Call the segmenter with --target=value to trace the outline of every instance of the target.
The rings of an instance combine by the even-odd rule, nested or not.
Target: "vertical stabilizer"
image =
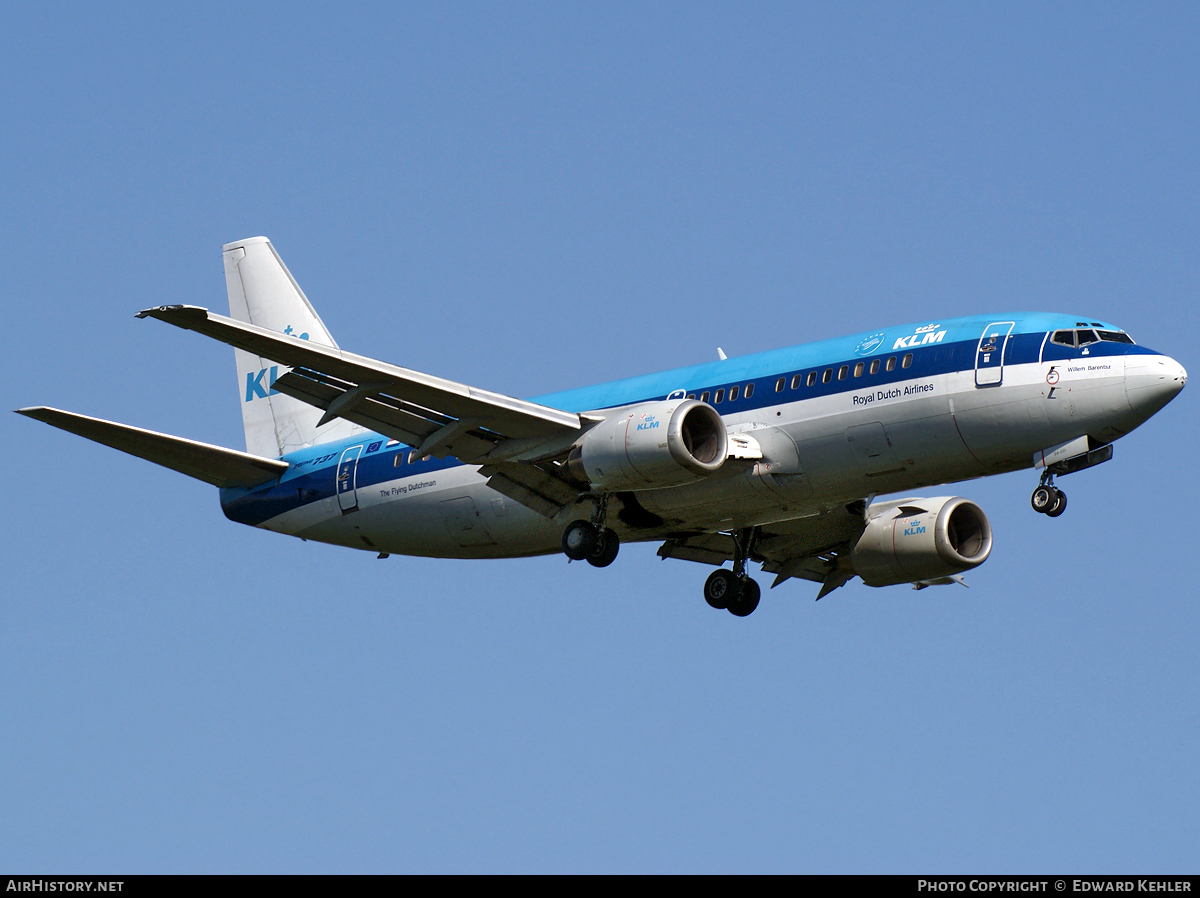
[[[223,254],[231,318],[308,340],[316,344],[337,348],[335,341],[267,238],[256,237],[224,245]],[[245,351],[235,348],[239,396],[242,406],[247,452],[257,456],[274,457],[317,443],[348,437],[360,429],[350,422],[338,419],[318,428],[322,410],[275,391],[271,385],[289,369]]]

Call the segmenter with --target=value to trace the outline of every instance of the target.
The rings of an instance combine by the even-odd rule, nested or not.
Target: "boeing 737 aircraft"
[[[1146,421],[1184,388],[1187,373],[1177,361],[1135,343],[1119,326],[1082,316],[1023,312],[923,322],[521,400],[341,351],[268,240],[260,236],[223,247],[230,318],[193,306],[160,306],[139,313],[234,346],[247,447],[241,452],[45,407],[19,409],[19,413],[217,485],[225,516],[243,524],[372,552],[460,558],[516,557],[558,552],[601,568],[615,561],[621,541],[659,541],[658,555],[717,566],[703,587],[707,603],[744,617],[756,609],[761,594],[746,565],[757,562],[780,583],[796,577],[820,583],[819,599],[857,575],[869,586],[949,584],[988,558],[992,529],[981,507],[959,496],[876,500],[877,496],[1033,467],[1041,475],[1031,497],[1034,511],[1056,517],[1068,503],[1054,479],[1110,460],[1114,441]]]

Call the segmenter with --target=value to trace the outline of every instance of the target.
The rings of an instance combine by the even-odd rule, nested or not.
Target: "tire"
[[[747,578],[742,585],[741,593],[737,601],[729,604],[728,609],[730,613],[740,617],[749,616],[758,606],[762,591],[755,580]]]
[[[1031,497],[1031,505],[1034,511],[1045,514],[1052,508],[1056,500],[1055,494],[1057,491],[1048,486],[1042,485],[1035,489]]]
[[[741,584],[731,572],[720,568],[708,577],[704,586],[704,596],[707,603],[712,607],[719,610],[725,610],[737,599]]]
[[[1045,512],[1048,517],[1055,518],[1061,515],[1065,512],[1067,505],[1067,496],[1061,491],[1055,488],[1055,502],[1051,508]]]
[[[589,553],[586,560],[593,566],[599,568],[607,567],[616,559],[620,546],[619,537],[613,530],[606,528],[599,534],[593,551]]]
[[[564,531],[562,539],[562,550],[571,560],[583,560],[593,553],[599,538],[596,529],[590,522],[583,520],[576,520],[569,524]]]

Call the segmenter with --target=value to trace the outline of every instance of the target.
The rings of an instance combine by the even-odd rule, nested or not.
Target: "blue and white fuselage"
[[[917,323],[535,397],[535,403],[571,411],[604,415],[680,393],[712,403],[731,432],[776,428],[793,441],[803,475],[772,489],[755,472],[637,493],[638,504],[664,523],[642,528],[612,522],[624,540],[657,540],[678,529],[734,530],[804,516],[870,495],[906,491],[1034,466],[1034,453],[1084,436],[1101,446],[1131,431],[1169,401],[1186,381],[1182,367],[1174,360],[1131,342],[1117,326],[1073,315],[1019,313]],[[478,467],[447,458],[413,458],[414,446],[366,432],[283,456],[290,467],[277,484],[221,491],[222,506],[229,519],[300,537],[388,553],[469,558],[557,553],[564,519],[544,517],[489,489]],[[1089,333],[1087,345],[1068,346],[1050,339],[1056,331]],[[992,331],[1000,336],[995,348],[986,352]],[[339,494],[339,476],[352,485]]]

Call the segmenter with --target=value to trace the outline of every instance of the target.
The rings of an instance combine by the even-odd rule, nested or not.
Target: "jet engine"
[[[725,425],[719,413],[711,406],[700,401],[683,399],[645,403],[620,411],[589,430],[572,449],[568,465],[573,475],[600,489],[632,491],[683,485],[706,477],[720,469],[728,454],[728,439]]]
[[[939,497],[930,499],[905,499],[898,503],[891,503],[869,518],[864,532],[850,555],[851,567],[867,585],[879,587],[907,583],[926,583],[939,581],[975,567],[987,559],[993,543],[990,524],[981,508],[971,501],[956,497]]]

